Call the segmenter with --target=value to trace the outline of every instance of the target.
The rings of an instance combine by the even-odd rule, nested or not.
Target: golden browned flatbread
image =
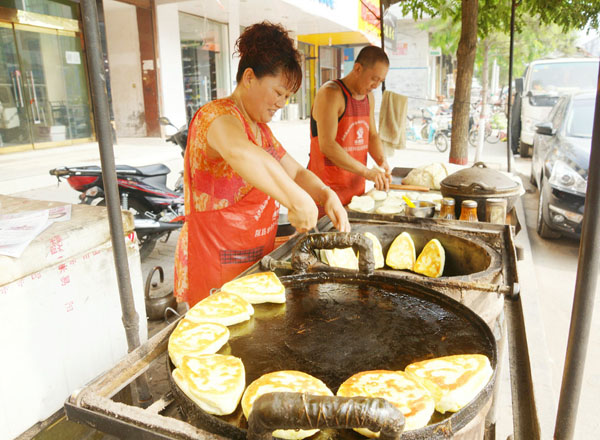
[[[173,370],[172,375],[174,380],[181,390],[202,409],[210,414],[221,415],[231,414],[236,409],[245,387],[245,371],[241,359],[233,356],[211,354],[213,355],[201,355],[193,357],[184,356],[180,366]]]
[[[239,323],[248,320],[254,312],[252,305],[238,295],[222,291],[211,295],[199,302],[186,313],[186,318],[193,322],[209,322],[218,323],[227,326]]]
[[[228,328],[221,324],[204,322],[200,323],[193,322],[184,317],[169,337],[168,348],[168,353],[173,363],[177,368],[181,363],[183,356],[192,356],[207,354],[214,354],[228,341],[230,333]]]
[[[430,277],[439,277],[443,274],[445,263],[445,252],[443,247],[439,241],[434,238],[427,243],[419,255],[414,265],[413,271],[420,274]]]
[[[486,355],[476,354],[463,354],[443,357],[416,362],[407,366],[404,372],[422,379],[424,384],[432,393],[436,401],[436,410],[441,413],[448,411],[455,412],[467,405],[487,384],[493,373],[489,360]]]
[[[261,395],[272,392],[293,392],[306,393],[314,395],[332,396],[333,394],[325,384],[320,380],[308,374],[299,371],[289,370],[283,370],[265,374],[250,384],[244,393],[241,404],[246,420],[248,418],[255,400]],[[273,436],[286,439],[301,439],[313,435],[320,430],[277,430],[273,432]]]
[[[402,372],[383,370],[374,370],[357,373],[340,385],[337,395],[347,397],[361,396],[385,398],[402,412],[405,418],[405,430],[417,429],[427,425],[434,411],[434,400],[427,388],[413,377]],[[357,428],[356,431],[368,437],[378,437],[379,433],[375,433],[365,428]]]
[[[416,252],[414,243],[411,236],[408,232],[403,232],[397,236],[391,244],[386,257],[386,264],[393,269],[405,269],[412,270],[416,259]]]
[[[285,288],[277,276],[274,272],[263,272],[252,274],[238,278],[226,283],[221,287],[221,291],[237,294],[252,304],[269,303],[285,303],[286,299],[285,292]]]

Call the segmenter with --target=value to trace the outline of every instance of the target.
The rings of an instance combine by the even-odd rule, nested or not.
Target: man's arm
[[[336,138],[338,126],[338,119],[344,108],[345,104],[343,93],[339,87],[334,83],[330,83],[323,86],[318,92],[315,98],[315,103],[313,109],[313,117],[317,124],[318,138],[320,148],[323,154],[337,166],[358,175],[365,177],[369,171],[367,167],[352,157],[336,142]]]

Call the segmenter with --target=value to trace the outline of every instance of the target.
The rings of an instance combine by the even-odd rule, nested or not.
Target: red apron
[[[350,92],[341,80],[335,80],[343,92],[346,104],[344,112],[338,120],[338,128],[336,136],[336,142],[343,147],[348,154],[366,166],[367,160],[369,136],[370,107],[367,95],[363,100],[357,100],[353,98]],[[365,178],[336,166],[322,153],[319,145],[316,124],[311,113],[311,135],[310,158],[307,168],[320,177],[322,181],[336,192],[343,205],[347,205],[354,195],[362,195],[365,190]]]
[[[186,217],[188,231],[188,303],[190,307],[209,295],[211,289],[220,287],[226,282],[231,280],[265,255],[273,250],[277,229],[279,210],[279,203],[258,189],[254,188],[236,203],[223,209],[208,211],[195,211],[192,191],[190,195],[191,204],[190,212]],[[191,176],[189,169],[189,161],[186,154],[186,175]],[[191,188],[189,180],[186,184]],[[265,135],[264,129],[261,134]]]

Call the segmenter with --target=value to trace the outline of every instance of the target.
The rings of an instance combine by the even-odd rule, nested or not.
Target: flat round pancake
[[[426,387],[432,392],[436,401],[436,410],[442,414],[447,411],[456,412],[468,404],[483,389],[490,379],[493,373],[488,357],[480,354],[461,354],[425,360],[408,365],[405,370],[408,374],[413,375],[421,379]]]
[[[261,395],[272,392],[293,392],[306,393],[314,395],[332,396],[333,394],[325,384],[320,380],[308,374],[299,371],[291,370],[283,370],[265,374],[258,378],[248,386],[242,398],[241,404],[244,415],[248,419],[254,401]],[[318,430],[277,430],[272,434],[276,437],[287,439],[301,439],[315,434]]]
[[[232,293],[220,291],[206,298],[199,302],[186,313],[186,318],[191,321],[196,322],[209,322],[218,323],[227,326],[239,323],[248,320],[254,312],[253,306],[241,297]]]
[[[262,272],[252,274],[238,278],[224,284],[219,290],[239,295],[251,304],[270,303],[285,303],[285,288],[274,272]]]
[[[206,412],[217,415],[225,415],[230,414],[236,409],[245,387],[245,370],[241,359],[233,356],[212,354],[193,357],[183,357],[181,365],[172,372],[174,381],[185,394]]]
[[[352,376],[340,385],[336,395],[346,397],[363,396],[384,398],[399,409],[405,415],[405,430],[417,429],[427,425],[434,411],[435,401],[426,387],[413,377],[402,372],[383,370],[373,370],[358,373]],[[363,427],[355,430],[368,437],[374,437],[379,435]]]
[[[373,189],[367,194],[376,201],[382,201],[386,199],[387,197],[387,193],[384,191]]]
[[[374,198],[367,196],[353,196],[351,202],[348,204],[348,208],[354,211],[366,213],[369,213],[373,211],[375,204]]]
[[[183,318],[169,337],[168,348],[169,355],[175,367],[180,366],[183,356],[194,356],[206,354],[214,354],[228,341],[230,333],[228,328],[222,324],[212,323],[197,323]]]
[[[385,215],[400,214],[404,212],[404,204],[394,200],[389,203],[384,202],[383,204],[376,209],[376,213]]]

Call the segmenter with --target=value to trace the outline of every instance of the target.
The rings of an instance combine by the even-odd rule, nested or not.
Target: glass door
[[[90,102],[80,38],[76,32],[60,30],[14,23],[0,23],[0,40],[2,47],[0,70],[0,133],[3,147],[19,146],[23,148],[38,148],[50,146],[70,144],[77,140],[91,140],[93,133]]]
[[[0,149],[18,145],[32,145],[29,120],[24,93],[23,82],[12,25],[0,21]]]

